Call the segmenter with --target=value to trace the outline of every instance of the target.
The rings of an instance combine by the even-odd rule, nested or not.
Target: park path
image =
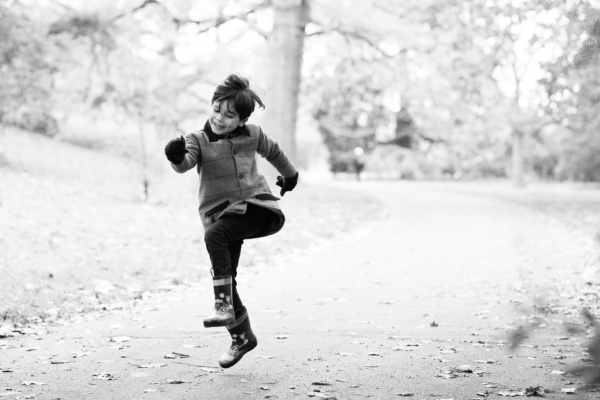
[[[351,399],[393,399],[406,396],[417,399],[472,399],[522,393],[528,388],[542,386],[548,398],[564,398],[563,389],[576,389],[578,379],[558,373],[583,358],[584,342],[580,336],[570,336],[550,323],[515,352],[508,352],[507,336],[528,319],[527,309],[545,283],[577,279],[572,272],[591,255],[592,241],[558,220],[511,203],[455,191],[436,184],[401,182],[339,182],[330,184],[370,194],[380,200],[383,212],[371,222],[281,257],[239,271],[239,286],[260,344],[231,370],[220,370],[216,359],[230,342],[224,330],[202,328],[202,316],[211,306],[210,282],[180,288],[154,297],[132,312],[118,310],[101,319],[66,323],[45,335],[0,340],[0,389],[0,398],[69,399],[296,399],[310,398]],[[596,398],[593,392],[585,392],[586,398]]]

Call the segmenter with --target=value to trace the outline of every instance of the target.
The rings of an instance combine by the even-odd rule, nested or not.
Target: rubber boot
[[[227,276],[213,277],[213,286],[215,297],[215,303],[213,312],[209,317],[204,320],[204,325],[206,328],[213,327],[221,327],[230,325],[235,322],[234,309],[232,293],[232,277],[228,274]]]
[[[219,365],[223,368],[229,368],[235,365],[248,352],[254,349],[257,345],[257,339],[251,329],[250,322],[247,311],[245,309],[243,313],[236,321],[236,322],[226,327],[232,338],[232,342],[228,351],[222,354],[219,359]]]

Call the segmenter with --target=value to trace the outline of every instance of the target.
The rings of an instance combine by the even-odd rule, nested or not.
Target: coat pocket
[[[266,201],[270,201],[268,200],[275,201],[280,200],[280,198],[268,193],[261,193],[254,196],[256,199]]]
[[[230,202],[231,201],[227,200],[223,202],[212,208],[205,213],[205,216],[208,217],[216,213],[225,209],[229,206]]]

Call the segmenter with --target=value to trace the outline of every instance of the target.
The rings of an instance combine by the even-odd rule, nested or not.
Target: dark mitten
[[[173,139],[166,145],[165,150],[165,154],[168,160],[174,164],[179,164],[184,161],[185,155],[188,151],[186,148],[185,140],[183,136],[179,137],[181,138]]]
[[[294,189],[297,184],[299,173],[297,172],[294,176],[285,178],[281,176],[278,176],[277,179],[276,185],[281,187],[280,195],[283,196],[286,192],[291,191]]]

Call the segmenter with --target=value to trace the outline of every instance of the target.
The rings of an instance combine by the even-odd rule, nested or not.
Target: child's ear
[[[238,125],[240,127],[244,126],[247,121],[248,121],[248,117],[246,118],[242,120],[241,119]]]

